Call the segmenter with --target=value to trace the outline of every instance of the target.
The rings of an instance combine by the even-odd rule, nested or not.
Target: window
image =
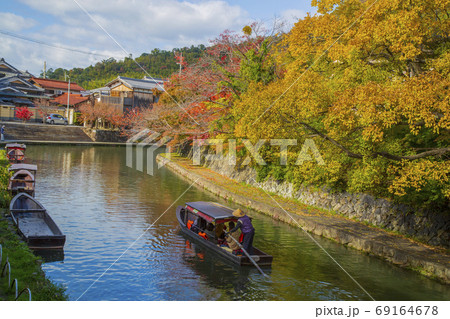
[[[194,232],[203,231],[205,230],[207,225],[207,221],[204,219],[190,212],[187,212],[187,215],[186,224],[188,227],[189,228],[194,231]],[[189,223],[192,226],[190,227],[189,227]]]
[[[186,224],[189,229],[193,230],[192,227],[194,223],[195,221],[196,223],[197,218],[198,217],[193,214],[189,212],[187,214],[187,219],[185,220]]]
[[[206,220],[200,217],[198,217],[199,221],[198,222],[199,227],[201,230],[205,230],[207,225],[207,224]]]
[[[180,211],[180,217],[184,224],[186,224],[187,223],[186,218],[186,209],[184,208],[183,207]]]

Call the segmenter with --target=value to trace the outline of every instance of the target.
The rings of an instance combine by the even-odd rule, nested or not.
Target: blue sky
[[[244,26],[254,21],[261,21],[271,26],[275,18],[285,20],[290,27],[298,18],[302,18],[308,12],[314,12],[310,5],[310,0],[304,1],[285,0],[271,1],[241,0],[121,0],[47,0],[43,1],[29,0],[15,0],[2,3],[0,14],[0,56],[18,68],[39,75],[45,60],[48,68],[59,68],[86,67],[110,56],[121,59],[126,55],[125,51],[137,56],[156,48],[169,50],[173,48],[207,43],[226,29],[239,31]],[[102,56],[58,49],[12,37],[11,34],[62,47],[72,48],[80,51],[100,54]],[[89,13],[90,18],[80,7]],[[112,36],[108,36],[105,30]]]

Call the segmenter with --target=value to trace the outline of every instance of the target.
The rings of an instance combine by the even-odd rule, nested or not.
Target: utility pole
[[[70,97],[70,76],[67,77],[69,77],[68,86],[68,91],[67,95],[68,93],[67,102],[67,116],[68,124],[71,124],[69,119],[69,115],[70,107],[69,109]]]
[[[44,61],[44,69],[43,76],[44,74],[44,79],[46,79],[46,61]]]
[[[180,68],[179,71],[180,75],[182,71],[183,58],[182,51],[180,51],[180,55],[178,60],[179,61],[175,63],[178,64],[179,64]],[[176,55],[175,53],[175,57],[177,57]]]

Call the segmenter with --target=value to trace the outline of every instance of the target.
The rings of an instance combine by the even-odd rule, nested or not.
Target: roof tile
[[[68,82],[64,81],[54,80],[49,79],[35,78],[30,79],[39,85],[44,88],[50,89],[62,89],[67,90],[68,88]],[[70,85],[70,89],[74,91],[84,91],[84,88],[83,88],[76,83],[71,81]]]
[[[69,105],[76,105],[78,104],[86,101],[89,100],[89,97],[84,97],[79,94],[70,94]],[[67,93],[64,93],[61,95],[49,101],[52,102],[60,104],[67,105],[67,102],[68,98]]]

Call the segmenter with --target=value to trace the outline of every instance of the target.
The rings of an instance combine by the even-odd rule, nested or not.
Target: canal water
[[[269,276],[268,280],[252,267],[238,268],[196,245],[181,233],[175,215],[175,207],[189,201],[215,201],[234,208],[239,207],[198,188],[165,168],[155,169],[153,176],[126,166],[126,148],[120,147],[61,146],[31,146],[27,148],[28,161],[38,165],[36,197],[46,208],[67,237],[64,254],[47,254],[43,268],[47,276],[57,283],[64,285],[71,300],[370,300],[369,296],[306,235],[299,229],[273,220],[250,210],[256,229],[255,246],[274,256],[273,267],[264,270]],[[450,300],[450,288],[412,272],[325,239],[314,237],[332,257],[376,300]]]

